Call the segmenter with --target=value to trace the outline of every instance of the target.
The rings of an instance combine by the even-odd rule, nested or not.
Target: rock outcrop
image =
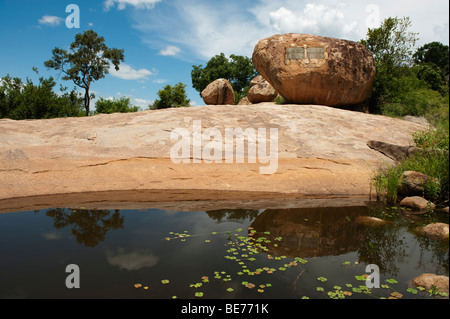
[[[391,143],[387,143],[383,141],[378,141],[372,140],[367,143],[369,147],[382,153],[388,157],[398,162],[403,160],[413,154],[419,150],[416,146],[408,145],[400,145]]]
[[[366,100],[372,87],[376,71],[375,64],[372,56],[365,46],[355,42],[345,40],[302,34],[285,34],[281,35],[275,35],[259,41],[254,50],[252,58],[253,63],[258,72],[272,85],[274,89],[290,103],[303,104],[317,104],[331,106],[345,106],[359,104]]]
[[[100,192],[99,199],[107,192],[128,192],[127,197],[137,198],[140,193],[146,196],[139,201],[160,201],[164,198],[177,198],[175,193],[189,194],[182,198],[187,201],[191,193],[197,191],[197,198],[207,200],[213,191],[215,201],[227,199],[231,196],[252,200],[256,198],[288,198],[292,200],[300,198],[333,198],[334,203],[340,198],[359,198],[363,201],[368,200],[370,192],[370,178],[385,162],[394,163],[391,159],[367,146],[367,140],[376,140],[403,145],[412,144],[412,133],[425,129],[422,125],[398,119],[315,105],[277,105],[273,103],[261,103],[257,105],[232,106],[226,105],[204,106],[145,111],[134,113],[103,114],[89,117],[17,121],[0,118],[0,212],[9,203],[15,202],[22,211],[26,197],[40,198],[41,203],[51,205],[56,193],[63,203],[73,194]],[[173,163],[170,157],[171,149],[180,139],[171,139],[172,132],[178,128],[193,135],[195,121],[201,121],[202,133],[208,128],[215,128],[224,138],[226,129],[266,128],[267,149],[269,149],[270,127],[278,130],[277,146],[278,166],[274,174],[262,175],[260,169],[270,164],[257,159],[255,163],[249,162],[247,152],[243,163],[210,162],[199,158],[191,152],[186,156],[187,163]],[[209,141],[204,140],[202,146],[211,145]],[[156,192],[158,196],[150,196],[147,192]],[[245,145],[252,140],[245,136]],[[223,138],[219,145],[224,145],[227,139]]]
[[[204,101],[208,105],[233,105],[235,101],[234,91],[229,81],[225,79],[217,79],[211,83],[202,91],[201,95]]]

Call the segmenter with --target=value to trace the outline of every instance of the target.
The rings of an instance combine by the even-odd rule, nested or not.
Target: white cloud
[[[44,16],[39,19],[38,22],[41,24],[52,26],[56,26],[60,24],[63,20],[62,18],[55,16],[44,15]]]
[[[137,70],[126,64],[123,63],[119,65],[119,71],[115,70],[114,66],[110,66],[110,67],[109,71],[112,76],[127,80],[144,80],[148,79],[148,77],[154,74],[153,72],[146,69],[145,68]]]
[[[137,250],[129,252],[125,252],[124,248],[119,248],[117,252],[107,251],[106,256],[108,263],[114,266],[130,271],[134,270],[138,270],[145,267],[152,267],[156,265],[159,261],[159,257],[155,256],[150,252],[145,250]]]
[[[420,39],[429,42],[434,38],[443,39],[448,31],[444,28],[448,22],[448,0],[430,0],[426,2],[401,0],[397,1],[385,0],[376,1],[370,0],[278,0],[259,0],[251,1],[231,0],[222,5],[206,0],[174,0],[151,10],[137,10],[132,12],[133,27],[141,31],[141,40],[151,48],[160,50],[165,43],[170,43],[184,52],[175,57],[190,61],[209,60],[212,56],[222,53],[226,55],[235,54],[251,57],[254,47],[259,40],[280,33],[306,33],[358,41],[365,38],[369,25],[389,17],[397,17],[410,16],[413,23],[412,32],[420,32]]]
[[[356,21],[349,21],[348,23],[344,14],[339,7],[331,7],[309,3],[305,7],[303,11],[296,13],[283,7],[279,8],[277,11],[269,12],[270,22],[274,30],[279,33],[298,33],[319,35],[353,39],[357,36],[358,24]]]
[[[147,109],[148,105],[150,105],[154,103],[154,100],[142,99],[138,98],[134,98],[135,105],[142,109]]]
[[[120,10],[124,10],[128,5],[132,6],[137,9],[152,9],[155,7],[156,3],[160,2],[162,0],[106,0],[104,3],[105,10],[109,10],[111,7],[115,6],[115,3],[117,3],[117,9]]]
[[[168,80],[164,79],[156,79],[151,82],[159,84],[164,84],[168,82]],[[144,86],[143,88],[145,88]]]
[[[164,49],[160,51],[159,52],[160,55],[167,56],[174,56],[178,55],[181,51],[181,49],[176,46],[170,45]]]

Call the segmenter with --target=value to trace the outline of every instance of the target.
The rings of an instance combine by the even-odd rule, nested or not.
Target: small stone
[[[436,287],[437,292],[445,292],[447,295],[449,292],[449,277],[447,276],[442,276],[434,274],[426,273],[423,274],[417,277],[412,280],[413,284],[417,287],[422,287],[426,289],[427,290],[429,290],[433,288],[433,286]]]
[[[404,207],[408,207],[412,209],[419,210],[425,210],[434,209],[435,205],[431,202],[422,197],[418,196],[414,196],[410,197],[406,197],[400,202],[400,206]]]
[[[401,177],[401,183],[399,189],[399,194],[403,196],[416,196],[424,194],[424,185],[429,182],[439,183],[438,180],[425,174],[419,172],[413,171],[405,171]]]
[[[423,230],[424,234],[428,237],[432,239],[439,240],[448,239],[449,237],[449,225],[444,223],[433,223],[424,227]]]
[[[360,224],[367,226],[379,226],[387,224],[387,221],[383,220],[382,219],[370,216],[358,216],[355,223]]]

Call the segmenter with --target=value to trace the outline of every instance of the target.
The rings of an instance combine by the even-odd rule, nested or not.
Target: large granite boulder
[[[229,81],[225,79],[217,79],[211,83],[202,91],[201,95],[204,101],[208,105],[231,105],[235,103],[235,98],[234,91]]]
[[[273,86],[275,90],[289,102],[297,104],[314,104],[330,106],[343,106],[354,105],[364,102],[368,97],[372,87],[376,72],[375,64],[372,56],[365,46],[356,42],[332,38],[301,34],[284,34],[282,35],[275,35],[259,41],[254,50],[252,58],[253,63],[258,72]]]

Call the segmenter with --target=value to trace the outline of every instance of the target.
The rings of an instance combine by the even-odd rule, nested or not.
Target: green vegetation
[[[191,76],[193,87],[196,90],[200,93],[212,82],[220,78],[227,79],[231,84],[235,93],[235,102],[237,103],[242,97],[246,96],[249,89],[250,81],[258,74],[252,63],[251,59],[247,57],[230,54],[230,60],[222,53],[211,58],[204,68],[202,65],[194,66],[191,72]]]
[[[440,202],[448,200],[448,172],[449,161],[448,157],[449,123],[449,96],[448,71],[449,47],[437,42],[428,43],[419,48],[414,52],[413,48],[418,39],[417,34],[407,31],[411,25],[409,18],[387,18],[379,28],[368,29],[367,38],[361,41],[373,54],[377,69],[377,73],[371,95],[366,102],[371,112],[394,117],[402,117],[408,115],[425,117],[432,126],[427,132],[415,132],[414,137],[415,143],[421,150],[394,167],[388,167],[380,172],[374,179],[375,190],[379,194],[384,194],[387,201],[393,204],[397,199],[397,195],[402,173],[409,170],[426,174],[435,178],[437,182],[430,182],[424,185],[425,191],[424,196],[428,199]]]
[[[110,62],[114,65],[115,69],[119,71],[119,63],[124,61],[124,50],[114,49],[108,48],[104,43],[105,39],[92,30],[88,30],[75,36],[75,40],[70,46],[70,51],[65,50],[57,47],[52,50],[53,58],[43,63],[47,68],[56,70],[64,73],[63,80],[72,80],[76,85],[85,90],[84,99],[84,105],[87,117],[90,113],[90,101],[91,97],[90,92],[91,83],[105,77],[109,72]]]
[[[186,90],[185,92],[186,85],[182,83],[179,83],[173,86],[167,84],[163,89],[158,91],[158,95],[159,99],[155,100],[154,104],[148,107],[150,109],[160,109],[176,107],[185,107],[190,105],[190,101],[187,97]]]
[[[187,231],[179,232],[172,232],[164,239],[177,246],[177,241],[183,242],[181,247],[185,247],[185,240],[198,240],[197,243],[207,242],[199,237],[210,236],[214,241],[218,241],[217,249],[223,248],[226,261],[229,265],[224,265],[225,269],[231,269],[231,271],[218,270],[212,271],[211,276],[199,274],[196,281],[192,283],[173,283],[173,291],[184,291],[189,288],[187,298],[197,298],[210,297],[209,292],[216,293],[218,288],[224,297],[231,292],[239,296],[243,293],[250,293],[265,298],[272,288],[278,285],[271,281],[279,282],[279,278],[283,278],[282,284],[289,289],[295,290],[299,279],[303,276],[315,276],[314,268],[308,267],[308,261],[300,257],[274,256],[269,253],[274,242],[283,242],[287,239],[280,237],[265,237],[271,233],[247,227],[247,236],[243,235],[241,227],[233,231],[211,232],[206,232],[202,234],[191,234]],[[359,261],[342,261],[339,267],[345,267],[349,276],[345,281],[338,278],[330,279],[323,276],[312,277],[316,282],[310,296],[297,296],[302,299],[317,298],[342,299],[352,298],[399,299],[414,295],[434,297],[447,297],[446,293],[441,292],[435,287],[427,291],[421,287],[411,288],[400,284],[396,279],[387,277],[380,284],[380,288],[368,288],[366,280],[371,280],[370,275],[364,273],[365,264],[361,265]],[[141,288],[153,293],[162,289],[160,285],[152,285],[153,289],[147,289],[150,285],[134,284],[134,288]],[[160,282],[166,286],[171,281],[165,279]],[[304,286],[299,284],[299,291],[303,290]],[[224,247],[222,242],[225,238],[227,243]],[[171,293],[167,293],[171,298],[175,297]]]
[[[68,92],[66,88],[61,88],[61,94],[54,93],[54,88],[56,83],[52,77],[46,79],[40,76],[38,84],[34,84],[31,80],[27,78],[25,83],[19,78],[13,78],[8,75],[0,79],[0,118],[8,118],[16,120],[29,119],[46,119],[58,117],[71,117],[83,115],[83,109],[82,100],[75,90]]]
[[[100,98],[96,103],[96,110],[93,114],[98,114],[103,113],[107,114],[116,113],[124,113],[135,112],[139,111],[139,107],[132,105],[129,98],[125,97],[121,97],[120,99],[112,98],[114,99],[108,99]]]

